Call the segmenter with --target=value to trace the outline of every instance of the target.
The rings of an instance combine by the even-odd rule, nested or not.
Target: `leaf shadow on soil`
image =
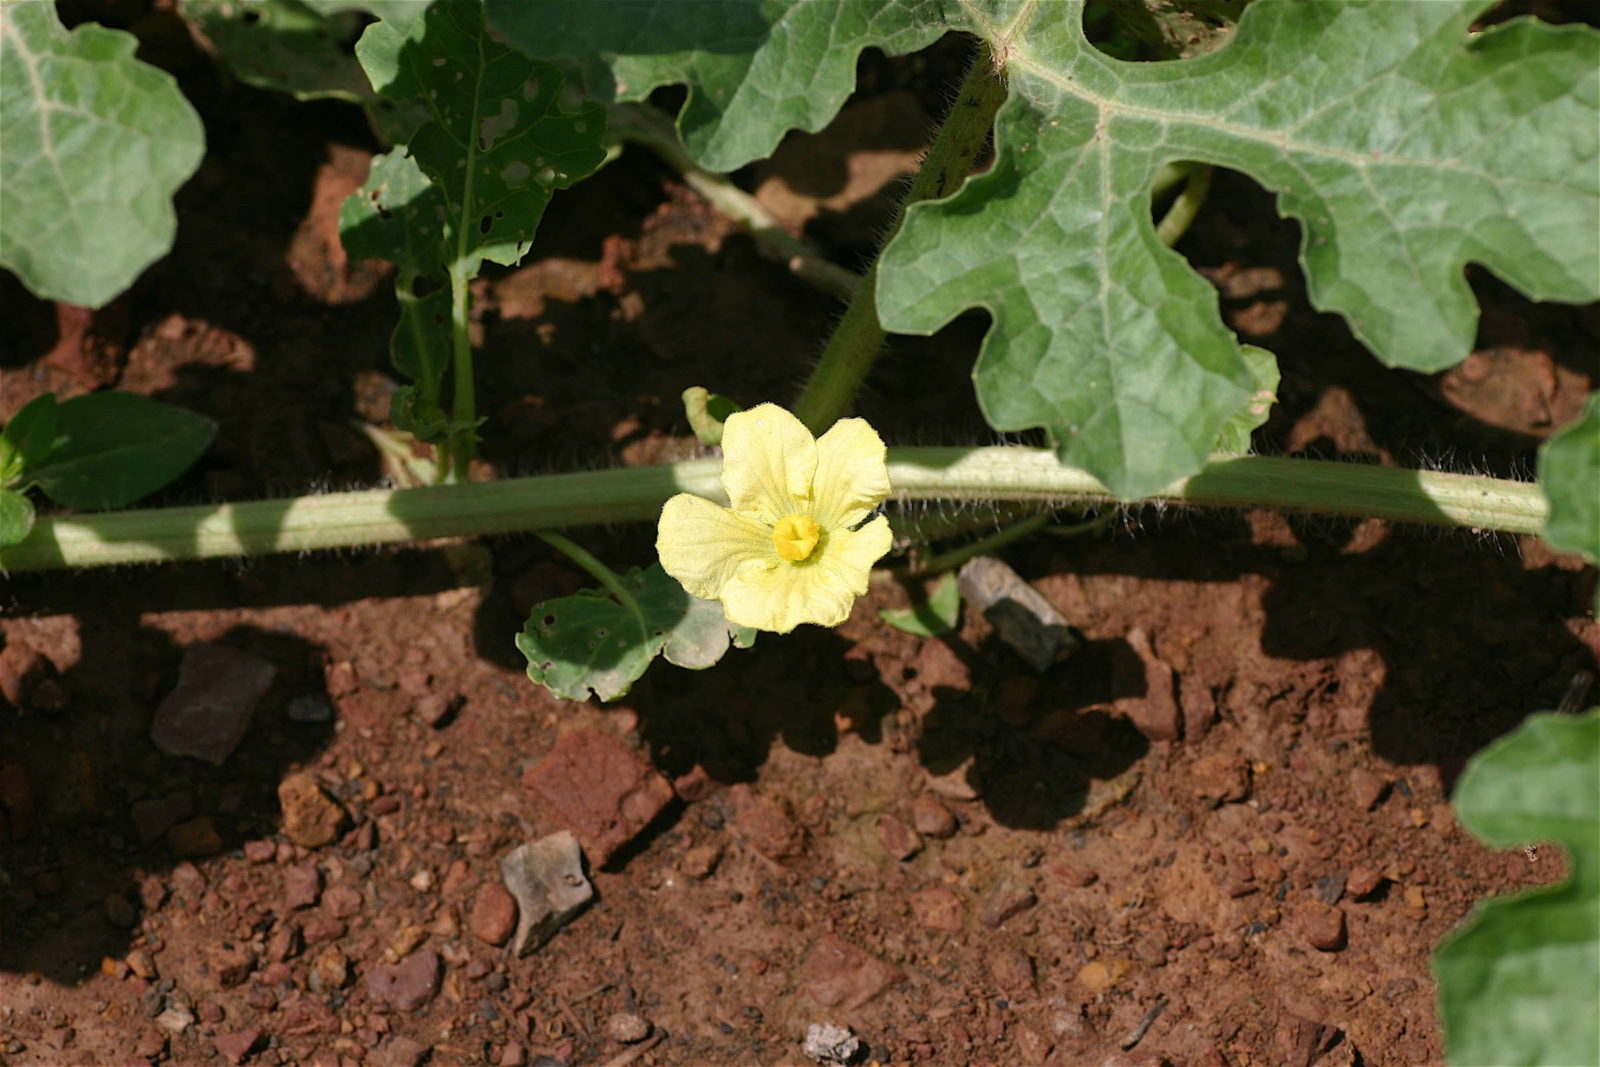
[[[168,632],[138,623],[136,609],[108,605],[105,611],[77,615],[85,658],[59,675],[47,667],[24,684],[51,681],[71,698],[58,712],[0,713],[2,751],[30,754],[24,773],[31,784],[31,810],[10,807],[13,822],[21,809],[33,825],[12,826],[0,886],[0,912],[8,916],[0,940],[0,971],[37,974],[61,985],[82,982],[106,959],[123,960],[145,909],[158,907],[170,895],[196,899],[205,881],[184,856],[184,826],[206,836],[191,820],[208,819],[219,840],[216,848],[201,844],[188,856],[194,860],[273,833],[278,821],[277,784],[289,768],[311,762],[332,737],[334,713],[323,684],[322,650],[292,633],[236,624],[213,641],[264,659],[276,668],[276,677],[253,713],[246,735],[222,767],[163,753],[149,740],[150,712],[176,681],[183,650]],[[284,712],[289,700],[301,697],[323,702],[328,714],[324,721],[291,721]]]

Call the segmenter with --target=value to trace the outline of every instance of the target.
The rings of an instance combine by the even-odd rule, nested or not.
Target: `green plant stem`
[[[472,350],[470,338],[470,277],[465,269],[463,258],[458,258],[449,271],[452,294],[452,366],[453,380],[452,421],[457,428],[451,430],[442,449],[438,469],[441,483],[452,484],[466,481],[475,449],[476,432],[475,393]]]
[[[579,545],[562,535],[550,530],[536,530],[534,534],[567,556],[593,577],[624,606],[628,608],[636,615],[642,615],[636,600],[622,583],[618,575],[604,563]]]
[[[812,244],[788,232],[755,197],[738,187],[726,177],[704,169],[684,150],[669,117],[649,104],[613,104],[608,113],[608,132],[647,148],[683,176],[686,183],[722,213],[746,226],[762,252],[783,263],[798,277],[837,296],[848,299],[860,285],[860,276],[827,260]]]
[[[1155,228],[1160,241],[1172,248],[1182,237],[1196,217],[1208,194],[1212,177],[1212,167],[1205,164],[1187,164],[1184,168],[1186,172],[1186,184]]]
[[[369,490],[281,500],[41,518],[24,543],[0,551],[0,571],[8,572],[301,551],[517,532],[599,523],[655,520],[665,499],[680,491],[721,500],[720,459],[706,458],[665,465],[398,490]],[[1219,456],[1200,473],[1172,484],[1150,500],[1224,507],[1259,507],[1516,533],[1538,533],[1549,509],[1537,484],[1491,478],[1279,457]],[[1013,446],[895,448],[888,455],[895,500],[1041,501],[1057,507],[1116,499],[1088,473],[1060,465],[1051,451]]]
[[[907,208],[918,202],[948,196],[967,178],[988,136],[995,115],[1006,97],[1006,86],[996,70],[991,53],[986,46],[977,55],[908,192],[885,239],[885,245],[898,232]],[[876,261],[862,280],[795,405],[795,415],[814,433],[821,433],[848,410],[881,349],[886,336],[878,317],[875,302],[877,267]]]
[[[976,556],[996,551],[1038,531],[1047,524],[1052,512],[1044,511],[1017,522],[991,535],[936,555],[906,570],[908,576],[925,577],[955,569]]]

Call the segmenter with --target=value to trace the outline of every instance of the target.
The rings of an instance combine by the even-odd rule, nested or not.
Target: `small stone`
[[[979,921],[991,928],[998,928],[1011,918],[1036,905],[1037,897],[1030,887],[1006,876],[991,890],[979,914]]]
[[[142,799],[133,803],[129,809],[140,844],[149,844],[157,839],[175,824],[190,818],[194,812],[194,803],[192,795],[186,792],[175,792],[159,797]]]
[[[503,884],[490,882],[480,886],[474,898],[469,919],[469,927],[474,936],[485,943],[494,946],[504,945],[516,928],[518,916],[517,900]]]
[[[1048,1039],[1030,1026],[1022,1025],[1016,1029],[1014,1041],[1022,1063],[1029,1064],[1042,1064],[1046,1062],[1054,1046]]]
[[[349,980],[349,966],[348,959],[337,947],[329,946],[319,953],[309,972],[308,983],[313,992],[327,994],[343,988]]]
[[[209,947],[205,953],[206,964],[219,985],[224,988],[229,988],[242,984],[254,969],[257,961],[254,953],[247,945],[226,941]]]
[[[966,562],[958,573],[958,583],[963,599],[986,617],[1001,640],[1013,649],[1037,673],[1044,673],[1054,664],[1070,655],[1081,642],[1059,611],[1042,595],[999,558],[991,556],[980,556]]]
[[[129,929],[138,921],[138,912],[132,903],[123,895],[119,893],[114,893],[107,896],[103,902],[103,908],[107,921],[112,925],[122,929]]]
[[[958,932],[964,924],[964,909],[958,896],[951,890],[940,885],[913,892],[909,897],[914,917],[925,928],[947,932]]]
[[[713,873],[722,856],[723,850],[719,843],[709,843],[690,848],[684,854],[679,865],[680,870],[688,877],[702,881]]]
[[[576,729],[562,735],[550,752],[525,775],[522,784],[552,808],[576,835],[591,862],[601,867],[612,855],[646,828],[674,797],[671,785],[642,758],[609,736],[589,729]]]
[[[1354,900],[1366,900],[1375,895],[1387,880],[1380,871],[1366,867],[1356,867],[1350,871],[1346,884],[1346,890]]]
[[[207,999],[200,1002],[197,1006],[198,1019],[208,1024],[214,1025],[223,1021],[226,1016],[225,1008],[214,1000]]]
[[[1094,884],[1098,879],[1098,874],[1093,870],[1080,866],[1064,863],[1051,864],[1049,872],[1066,885],[1076,888],[1086,888]]]
[[[322,873],[315,865],[306,864],[286,868],[283,873],[284,887],[284,902],[290,910],[309,908],[316,905],[322,892]]]
[[[862,1043],[848,1028],[829,1023],[811,1023],[807,1029],[803,1045],[803,1053],[823,1067],[843,1067],[854,1062],[861,1055]]]
[[[1407,885],[1403,892],[1403,913],[1409,918],[1420,920],[1426,916],[1428,908],[1426,897],[1423,888],[1417,885]]]
[[[1119,691],[1140,693],[1143,695],[1122,698],[1115,703],[1145,738],[1151,741],[1176,741],[1180,735],[1182,715],[1176,696],[1173,669],[1156,655],[1144,631],[1136,627],[1127,633],[1126,640],[1139,659],[1139,666],[1116,672],[1130,676],[1117,678],[1114,683]]]
[[[157,976],[158,972],[151,955],[145,950],[141,948],[131,950],[124,959],[131,972],[138,977],[147,981],[154,980]]]
[[[1337,905],[1345,893],[1347,881],[1347,874],[1341,870],[1318,879],[1314,888],[1317,899],[1322,903],[1329,906]]]
[[[1316,900],[1301,901],[1293,913],[1295,927],[1303,940],[1320,951],[1332,952],[1344,949],[1346,942],[1346,920],[1342,909],[1331,907]]]
[[[1112,988],[1131,971],[1133,965],[1131,961],[1124,959],[1096,959],[1079,969],[1075,981],[1091,993],[1101,993]]]
[[[380,964],[369,971],[366,984],[368,995],[375,1004],[404,1011],[414,1011],[426,1005],[438,992],[441,975],[441,960],[433,950],[422,950],[406,957],[395,964]]]
[[[157,1015],[154,1020],[157,1026],[174,1034],[182,1034],[194,1023],[195,1017],[190,1011],[180,1006],[169,1006]]]
[[[594,891],[583,871],[583,857],[576,837],[568,831],[562,831],[533,842],[525,843],[501,859],[501,872],[505,886],[516,899],[519,913],[517,929],[512,941],[512,951],[520,957],[540,947],[587,904]]]
[[[293,925],[281,924],[274,929],[266,944],[266,953],[269,960],[279,962],[297,956],[303,947],[303,940],[299,928]]]
[[[620,1012],[610,1015],[605,1024],[605,1031],[608,1039],[621,1044],[632,1044],[645,1040],[652,1032],[652,1024],[642,1016],[631,1012]]]
[[[360,912],[363,902],[362,894],[356,888],[346,885],[338,885],[330,888],[322,894],[322,908],[329,916],[339,919],[347,919]]]
[[[1349,785],[1352,802],[1358,811],[1370,811],[1379,804],[1389,789],[1389,781],[1367,768],[1357,767],[1350,772]]]
[[[891,857],[899,861],[909,860],[922,849],[922,841],[917,832],[892,815],[885,814],[880,816],[877,822],[877,833],[880,844]]]
[[[524,1067],[527,1063],[527,1052],[520,1044],[509,1043],[502,1049],[496,1062],[498,1067]]]
[[[306,848],[321,848],[338,840],[347,823],[347,815],[321,788],[310,774],[298,771],[282,780],[277,790],[283,815],[283,831],[294,843]]]
[[[985,961],[990,975],[1001,990],[1012,995],[1020,995],[1033,993],[1035,986],[1034,962],[1026,953],[1013,946],[996,946],[987,953]]]
[[[1248,761],[1242,755],[1218,753],[1198,759],[1192,767],[1192,787],[1197,797],[1216,806],[1226,803],[1243,801],[1250,794],[1250,770]]]
[[[435,692],[429,692],[416,699],[412,708],[413,713],[423,724],[433,728],[441,728],[449,724],[455,713],[465,703],[459,694],[450,694]]]
[[[779,804],[758,794],[746,784],[740,782],[727,791],[727,803],[730,810],[734,829],[760,854],[776,862],[784,862],[800,855],[805,845],[804,831]]]
[[[313,919],[306,923],[302,930],[304,941],[309,945],[325,943],[344,937],[348,929],[347,924],[342,920],[324,916]]]
[[[276,844],[270,840],[264,839],[255,839],[245,843],[242,848],[243,856],[248,863],[258,865],[270,862],[276,857]]]
[[[419,1067],[424,1063],[432,1049],[428,1046],[406,1036],[396,1036],[381,1050],[378,1059],[379,1067]]]
[[[971,688],[971,670],[946,642],[938,639],[925,640],[912,663],[916,673],[915,680],[918,686],[927,691],[944,690],[964,692]]]
[[[276,666],[248,652],[217,644],[195,643],[185,649],[180,667],[178,683],[156,711],[150,731],[151,741],[164,753],[175,756],[190,756],[221,766],[243,740],[255,708],[277,674]]]
[[[214,1040],[215,1050],[232,1064],[241,1064],[262,1039],[262,1029],[258,1026],[253,1026],[244,1030],[224,1035],[218,1035]]]
[[[827,935],[818,942],[801,967],[799,976],[808,993],[821,1006],[849,1011],[857,1010],[901,979],[899,970],[835,935]]]
[[[941,840],[951,837],[957,830],[957,819],[934,793],[922,793],[912,802],[912,819],[915,830],[923,836]]]
[[[211,819],[207,816],[200,816],[177,824],[166,831],[166,844],[175,856],[194,858],[208,857],[219,853],[223,847],[223,842]]]

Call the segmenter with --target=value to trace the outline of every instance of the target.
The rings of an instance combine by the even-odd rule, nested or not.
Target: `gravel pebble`
[[[652,1024],[642,1016],[631,1012],[621,1012],[610,1015],[605,1024],[605,1034],[613,1041],[623,1044],[633,1044],[643,1040],[649,1036],[652,1030]]]
[[[279,785],[277,791],[283,815],[283,831],[294,843],[306,848],[319,848],[331,844],[340,837],[348,821],[345,813],[321,788],[309,773],[301,772],[287,776]]]
[[[494,946],[504,945],[516,928],[518,913],[517,901],[503,884],[491,882],[480,886],[474,898],[469,919],[469,927],[474,936],[485,943]]]
[[[367,993],[375,1004],[405,1011],[414,1011],[426,1005],[438,992],[441,976],[441,960],[433,950],[422,950],[406,957],[395,964],[380,964],[369,971],[367,979]]]
[[[924,836],[936,839],[945,839],[950,837],[956,832],[958,825],[956,818],[935,794],[926,792],[919,795],[912,803],[912,819],[915,830]]]
[[[922,849],[922,841],[919,834],[893,815],[883,814],[877,821],[877,837],[885,851],[894,859],[900,861],[908,860]]]

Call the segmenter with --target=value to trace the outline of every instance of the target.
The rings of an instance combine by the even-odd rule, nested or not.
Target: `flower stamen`
[[[818,544],[821,534],[821,526],[809,516],[792,514],[779,520],[773,530],[773,543],[778,556],[787,562],[800,562],[810,557]]]

